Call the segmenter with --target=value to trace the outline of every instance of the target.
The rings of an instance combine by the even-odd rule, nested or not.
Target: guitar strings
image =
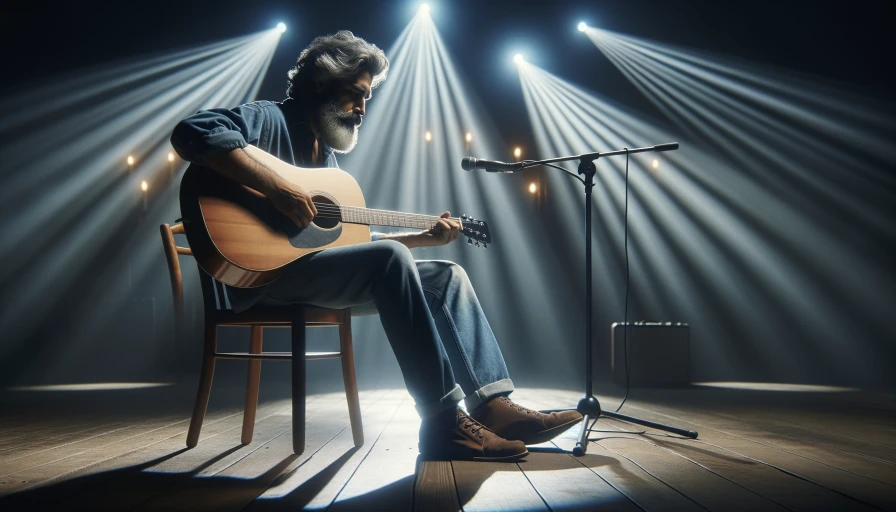
[[[424,227],[433,225],[443,217],[439,217],[419,214],[413,214],[371,209],[360,207],[343,206],[326,203],[313,203],[318,211],[317,217],[326,218],[338,218],[342,220],[347,217],[355,217],[359,220],[371,220],[373,217],[381,220],[388,220],[391,222],[414,223],[414,225],[408,227]],[[456,220],[461,221],[461,218],[449,218],[446,220]],[[418,225],[421,223],[425,224],[422,226]]]
[[[394,212],[360,209],[355,210],[349,209],[326,207],[317,207],[318,215],[323,215],[330,214],[335,216],[344,215],[352,215],[360,217],[390,217],[398,219],[407,220],[433,222],[437,222],[442,217],[429,216],[414,214],[407,214]],[[456,218],[452,218],[452,220],[461,220]]]
[[[331,211],[348,212],[362,214],[380,214],[405,217],[406,218],[433,219],[434,220],[440,219],[441,217],[418,214],[414,214],[382,210],[370,209],[361,207],[343,206],[335,205],[327,203],[314,203],[318,210],[319,211]]]

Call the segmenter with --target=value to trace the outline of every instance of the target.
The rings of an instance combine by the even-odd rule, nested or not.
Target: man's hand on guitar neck
[[[459,237],[461,226],[457,220],[450,220],[450,212],[445,211],[440,217],[440,220],[430,230],[414,233],[399,233],[382,235],[378,238],[381,240],[392,240],[397,241],[405,245],[409,248],[429,247],[445,245],[453,241]]]
[[[441,218],[432,228],[419,234],[420,238],[424,242],[420,245],[427,246],[438,246],[445,245],[455,240],[459,237],[461,226],[460,222],[450,219],[450,212],[446,211],[440,216]]]

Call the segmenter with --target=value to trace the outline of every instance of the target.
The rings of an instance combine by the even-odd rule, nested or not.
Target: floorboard
[[[388,510],[397,512],[413,510],[414,481],[418,452],[417,447],[420,419],[413,405],[413,401],[409,398],[403,400],[377,440],[350,479],[338,495],[328,512],[348,512],[356,510]]]
[[[183,482],[203,482],[195,474],[241,449],[240,438],[242,423],[242,411],[232,411],[226,416],[219,419],[206,417],[197,447],[187,450],[185,446],[186,426],[174,435],[136,450],[127,456],[123,464],[116,467],[114,477],[88,489],[83,489],[75,498],[84,503],[90,503],[93,510],[129,510],[146,505],[157,495],[179,488]],[[284,400],[261,405],[258,409],[256,423],[262,423],[273,417],[290,413],[289,401]]]
[[[795,437],[793,429],[785,433],[774,425],[759,423],[745,422],[727,414],[703,421],[708,425],[730,434],[746,438],[773,448],[797,455],[890,485],[896,485],[896,465],[881,458],[861,454],[839,448],[830,438],[815,434],[803,434],[803,437]],[[884,455],[887,449],[879,448],[880,453]]]
[[[583,465],[574,457],[565,453],[558,453],[544,446],[544,451],[536,451],[537,447],[530,447],[530,452],[525,461],[519,464],[526,477],[551,510],[576,511],[591,511],[596,510],[618,512],[637,511],[641,509],[624,494],[615,488],[588,467]]]
[[[405,390],[388,392],[380,396],[372,403],[362,403],[362,419],[364,428],[365,444],[359,448],[354,446],[351,431],[347,424],[343,422],[341,428],[325,441],[321,447],[307,457],[303,463],[285,472],[283,477],[275,480],[274,484],[245,508],[249,511],[274,510],[325,509],[330,506],[374,445],[388,422],[396,412],[402,402],[408,398]]]
[[[451,461],[427,461],[419,460],[416,472],[416,479],[414,491],[414,512],[456,512],[461,510],[458,497]]]
[[[25,489],[55,484],[52,495],[57,503],[80,499],[93,504],[90,508],[115,510],[116,496],[131,496],[136,494],[134,486],[143,479],[133,477],[134,473],[139,473],[146,467],[186,451],[185,442],[188,420],[154,431],[135,440],[126,447],[125,453],[119,453],[115,450],[106,453],[103,460],[60,474],[48,479],[30,483],[21,489]],[[239,429],[242,419],[242,410],[226,409],[210,411],[206,416],[200,436],[200,446],[204,440],[230,432],[234,439],[239,440]],[[269,414],[272,409],[283,410],[285,403],[264,405],[259,408],[259,417]],[[63,479],[65,486],[56,484]],[[103,503],[110,504],[108,508],[103,508]]]
[[[447,511],[551,511],[826,510],[896,510],[896,428],[892,395],[855,392],[830,395],[691,388],[663,390],[633,390],[622,413],[699,431],[699,439],[693,440],[603,417],[598,423],[585,457],[571,455],[578,426],[549,443],[530,447],[530,456],[516,464],[418,460],[417,438],[420,421],[406,390],[370,390],[360,392],[366,444],[354,448],[344,393],[310,394],[307,403],[305,453],[293,456],[290,400],[282,398],[261,400],[252,443],[241,446],[242,409],[233,396],[221,395],[229,404],[209,409],[196,449],[184,449],[190,411],[183,405],[151,412],[116,413],[114,408],[93,417],[77,406],[56,414],[49,410],[18,410],[0,424],[0,511],[62,509],[151,511],[386,510]],[[575,405],[580,392],[548,389],[518,389],[512,397],[522,405],[541,409]],[[615,407],[620,397],[599,396],[603,407]]]
[[[550,509],[526,477],[519,464],[513,463],[451,461],[460,503],[465,512],[484,511],[545,511]]]
[[[206,510],[239,510],[265,490],[287,465],[297,458],[292,452],[292,417],[290,408],[286,407],[274,414],[256,421],[255,431],[251,444],[240,446],[238,438],[217,443],[207,442],[201,452],[195,449],[148,469],[153,473],[187,475],[191,478],[179,478],[133,510],[140,511],[169,510],[201,511]],[[347,422],[347,405],[337,394],[315,399],[311,397],[306,402],[306,429],[313,430],[319,417],[332,418],[343,424]],[[287,406],[289,402],[283,401],[282,405]]]
[[[810,482],[798,478],[788,477],[770,465],[748,458],[724,448],[698,440],[683,439],[677,436],[656,433],[645,436],[660,447],[671,450],[698,463],[712,471],[730,480],[791,510],[800,511],[874,510],[872,508]],[[616,424],[611,420],[604,424],[604,428],[612,428],[616,426],[628,430],[632,425],[621,423]]]
[[[647,419],[674,424],[681,427],[697,430],[700,434],[700,440],[724,449],[730,450],[742,456],[768,464],[773,467],[778,468],[837,493],[848,496],[861,503],[887,509],[896,508],[896,489],[892,486],[836,466],[819,462],[824,450],[819,450],[819,454],[811,452],[802,454],[792,452],[774,443],[762,442],[767,439],[766,433],[752,429],[745,430],[732,425],[731,422],[720,422],[710,414],[689,411],[685,413],[654,405],[650,411],[638,405],[631,405],[631,413]]]

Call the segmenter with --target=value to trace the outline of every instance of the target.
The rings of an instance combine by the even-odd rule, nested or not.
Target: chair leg
[[[339,327],[340,346],[343,376],[354,443],[356,447],[362,446],[364,442],[363,427],[354,365],[350,309],[345,309],[343,322]]]
[[[188,433],[186,447],[191,448],[195,447],[198,443],[200,432],[204,418],[208,403],[215,369],[215,358],[217,335],[217,326],[214,322],[206,321],[205,328],[205,336],[203,362],[200,376],[200,380]]]
[[[300,306],[295,306],[292,315],[291,323],[292,359],[292,388],[293,420],[293,450],[296,455],[302,454],[305,446],[305,417],[306,371],[306,354],[305,321],[304,309]]]
[[[262,360],[249,360],[243,423],[241,439],[241,444],[249,444],[252,440],[258,400],[261,366]],[[259,354],[262,352],[263,330],[262,326],[250,326],[250,344],[249,353],[254,354]]]

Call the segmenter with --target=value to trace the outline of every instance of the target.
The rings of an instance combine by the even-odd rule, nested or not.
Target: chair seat
[[[237,313],[231,310],[216,310],[216,324],[221,325],[247,325],[270,326],[281,326],[288,327],[291,322],[293,307],[276,307],[264,306],[262,307],[253,307],[246,311]],[[343,310],[303,305],[305,322],[307,326],[332,326],[341,325],[345,320],[345,315]]]

